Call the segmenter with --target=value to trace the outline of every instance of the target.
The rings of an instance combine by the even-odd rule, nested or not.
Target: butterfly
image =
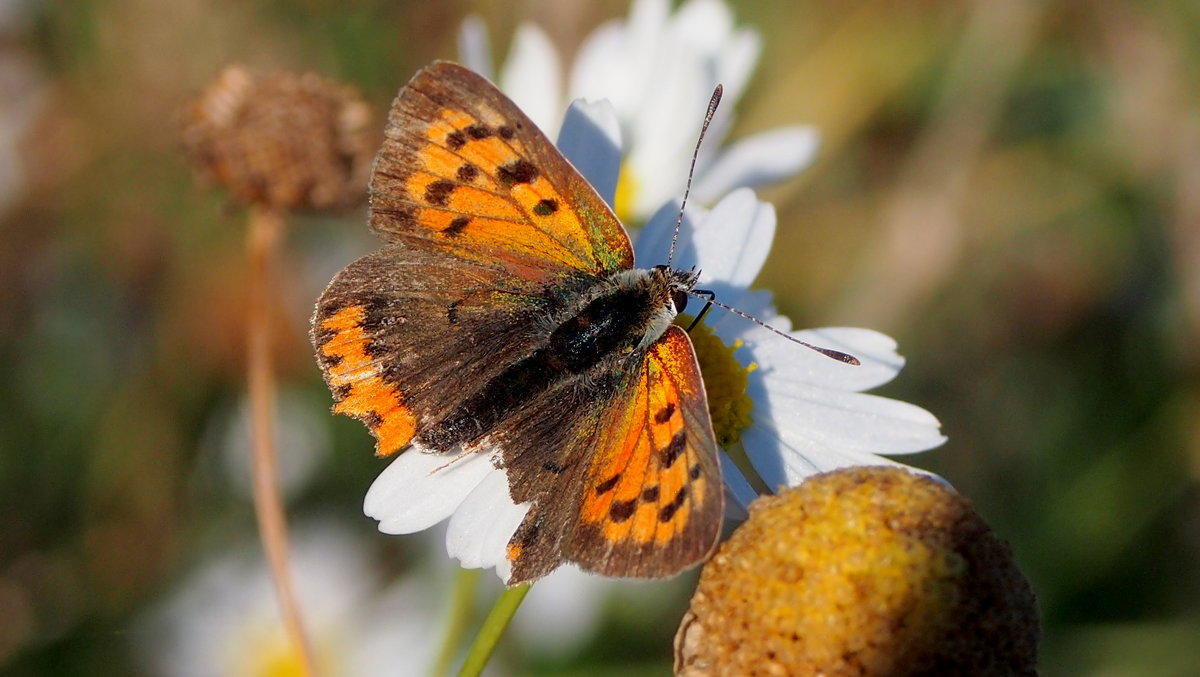
[[[334,412],[361,419],[377,439],[376,454],[486,452],[506,474],[511,501],[531,506],[506,547],[513,585],[543,577],[565,561],[599,574],[626,577],[667,577],[706,558],[718,541],[724,508],[718,452],[695,350],[685,330],[672,322],[695,286],[696,274],[662,265],[636,269],[630,239],[609,206],[518,107],[482,76],[450,62],[437,62],[416,73],[394,101],[370,182],[370,226],[387,244],[342,269],[318,299],[310,333],[319,364],[335,398]]]

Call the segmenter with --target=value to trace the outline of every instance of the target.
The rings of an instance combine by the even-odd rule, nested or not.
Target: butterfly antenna
[[[712,94],[698,139],[692,157],[685,189],[673,235],[667,260],[667,265],[670,266],[675,251],[687,200],[689,194],[699,150],[705,134],[720,102],[724,87],[719,83]]]
[[[690,291],[688,293],[694,297],[704,299],[707,304],[714,305],[750,321],[788,340],[803,346],[832,359],[855,366],[862,365],[856,357],[847,353],[813,345],[798,339],[771,326],[751,315],[721,302],[702,293]]]

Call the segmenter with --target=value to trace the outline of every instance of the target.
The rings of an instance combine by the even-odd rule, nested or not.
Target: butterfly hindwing
[[[333,411],[362,419],[376,436],[378,455],[389,455],[404,448],[417,435],[493,377],[545,339],[532,329],[535,318],[553,314],[553,300],[544,295],[542,286],[496,268],[466,260],[436,247],[390,246],[359,259],[337,275],[319,299],[312,323],[312,339],[320,365],[337,402]]]
[[[649,577],[670,575],[705,558],[717,541],[723,513],[723,489],[715,442],[702,380],[691,341],[680,327],[672,325],[650,349],[641,365],[635,386],[610,411],[607,434],[600,438],[583,483],[579,521],[567,556],[597,573]]]
[[[629,240],[611,210],[530,119],[483,77],[455,64],[440,61],[420,71],[400,93],[392,107],[371,183],[371,222],[374,229],[391,242],[426,240],[484,261],[499,262],[536,280],[580,272],[596,274],[632,267],[633,257]]]

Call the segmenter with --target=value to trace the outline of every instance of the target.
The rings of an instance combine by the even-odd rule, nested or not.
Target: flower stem
[[[459,677],[478,677],[486,665],[500,639],[530,588],[530,584],[526,583],[515,587],[506,589],[499,597],[476,637],[459,672]]]
[[[275,429],[275,377],[271,349],[271,291],[284,217],[280,210],[255,205],[250,212],[247,236],[247,253],[250,269],[247,338],[248,387],[251,411],[251,445],[255,509],[260,533],[276,590],[286,630],[298,655],[305,677],[312,677],[316,674],[312,648],[306,636],[289,566],[286,519],[277,480]]]
[[[454,581],[449,619],[446,628],[442,645],[437,657],[432,674],[436,677],[442,677],[448,673],[451,663],[461,643],[471,616],[476,588],[483,570],[459,568]]]

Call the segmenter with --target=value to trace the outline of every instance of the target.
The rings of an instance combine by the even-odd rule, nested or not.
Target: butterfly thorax
[[[596,360],[615,352],[626,355],[646,348],[659,338],[685,304],[686,292],[694,286],[696,276],[690,272],[673,270],[665,266],[621,271],[596,283],[582,297],[585,301],[577,312],[559,325],[550,335],[549,346],[560,353],[566,367],[589,366]]]
[[[695,273],[657,266],[650,269],[623,270],[607,277],[597,279],[578,295],[566,315],[550,332],[542,347],[508,367],[467,398],[455,409],[419,436],[417,443],[430,450],[447,451],[458,446],[470,446],[485,438],[511,412],[550,389],[576,384],[577,388],[610,388],[622,362],[637,364],[639,355],[661,337],[683,306],[686,294],[695,284]]]

